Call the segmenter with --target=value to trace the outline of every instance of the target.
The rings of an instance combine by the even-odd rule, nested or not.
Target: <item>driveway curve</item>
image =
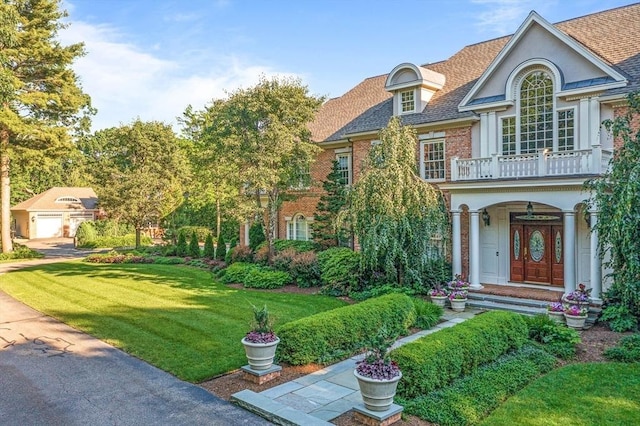
[[[271,423],[217,397],[200,387],[180,380],[91,336],[32,309],[0,291],[0,425],[190,425],[267,425]],[[0,281],[4,273],[24,267],[62,261],[80,256],[73,253],[58,252],[59,256],[47,254],[50,258],[0,265]]]

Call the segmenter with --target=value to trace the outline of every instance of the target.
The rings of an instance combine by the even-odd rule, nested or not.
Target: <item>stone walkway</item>
[[[330,425],[329,421],[359,406],[364,408],[356,379],[353,373],[357,362],[362,359],[364,355],[358,355],[305,376],[258,393],[248,390],[244,390],[232,395],[232,401],[245,408],[277,424],[310,426],[317,425]],[[482,310],[467,308],[465,312],[457,313],[445,308],[444,321],[431,329],[422,331],[398,340],[393,346],[394,348],[445,328],[451,327],[472,317]]]

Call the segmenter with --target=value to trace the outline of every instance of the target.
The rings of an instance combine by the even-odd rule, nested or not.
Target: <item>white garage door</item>
[[[62,237],[62,230],[63,220],[61,214],[44,214],[42,213],[37,215],[36,220],[36,238],[43,238]]]

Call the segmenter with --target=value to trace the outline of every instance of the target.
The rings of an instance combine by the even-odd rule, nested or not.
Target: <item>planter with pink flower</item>
[[[241,341],[244,346],[250,369],[258,371],[267,370],[272,367],[277,346],[280,340],[273,331],[272,325],[266,305],[260,309],[253,305],[254,317],[253,328]]]
[[[429,296],[432,302],[433,303],[439,306],[444,307],[446,302],[448,298],[448,294],[447,290],[438,285],[429,291]]]
[[[584,284],[580,283],[577,289],[564,295],[561,301],[566,305],[576,305],[580,307],[584,307],[588,308],[591,302],[591,288],[587,289]]]
[[[469,282],[464,279],[463,278],[460,274],[456,274],[453,280],[448,283],[448,289],[452,291],[468,291],[470,286]]]
[[[450,293],[448,297],[451,304],[451,309],[456,312],[461,312],[465,310],[467,299],[468,294],[466,290],[455,290]]]
[[[558,323],[564,323],[565,321],[564,313],[565,307],[561,302],[551,302],[547,307],[547,313],[549,318]]]
[[[564,316],[568,327],[580,330],[583,329],[587,318],[588,307],[582,307],[578,305],[570,305],[566,306],[565,305]]]

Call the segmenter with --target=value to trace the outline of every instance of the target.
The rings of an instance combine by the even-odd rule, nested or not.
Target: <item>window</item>
[[[60,196],[62,197],[58,197],[55,201],[55,203],[74,203],[79,204],[82,202],[77,197],[71,196]]]
[[[420,151],[421,156],[420,160],[421,177],[426,180],[445,180],[445,160],[444,139],[433,139],[431,140],[421,140]]]
[[[524,78],[520,90],[520,154],[534,153],[541,149],[548,148],[553,148],[553,83],[549,75],[543,71],[535,71]]]
[[[298,170],[298,174],[296,177],[297,182],[291,186],[291,189],[296,190],[300,190],[309,189],[310,183],[311,182],[310,171],[309,165],[306,166]]]
[[[351,184],[351,154],[349,153],[336,154],[336,160],[338,163],[338,170],[345,185],[348,186]]]
[[[415,112],[415,95],[413,89],[408,91],[404,91],[400,93],[401,113]]]
[[[287,240],[297,240],[306,241],[310,239],[309,221],[301,214],[296,214],[293,218],[287,221]]]
[[[502,119],[502,155],[512,155],[516,154],[516,117],[506,117]]]
[[[574,149],[574,132],[575,128],[574,117],[574,109],[563,110],[558,111],[558,151],[568,151]]]

